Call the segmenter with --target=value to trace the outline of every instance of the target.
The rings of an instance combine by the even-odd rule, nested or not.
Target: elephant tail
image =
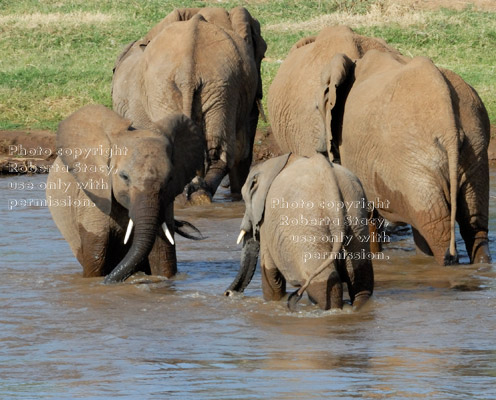
[[[189,30],[189,36],[186,40],[185,46],[187,49],[188,56],[185,58],[179,71],[180,75],[178,85],[181,90],[182,96],[182,110],[183,114],[192,119],[193,109],[193,104],[195,92],[197,86],[196,69],[196,65],[195,61],[196,57],[197,38],[199,34],[199,25],[201,21],[205,22],[204,17],[200,14],[196,14],[187,22],[193,25],[192,29]]]
[[[331,266],[333,262],[337,259],[342,247],[342,242],[336,241],[333,246],[332,251],[329,258],[322,263],[307,279],[305,283],[296,291],[291,294],[288,298],[287,303],[288,308],[292,311],[295,311],[296,305],[314,278],[321,273]]]

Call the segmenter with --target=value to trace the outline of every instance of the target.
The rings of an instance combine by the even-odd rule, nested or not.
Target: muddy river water
[[[296,314],[288,312],[284,302],[263,302],[259,271],[243,296],[227,298],[221,295],[237,273],[241,248],[235,244],[244,207],[241,202],[230,202],[221,193],[209,207],[180,209],[176,214],[196,225],[208,238],[199,243],[179,238],[177,246],[180,273],[174,280],[148,281],[138,277],[133,281],[109,287],[101,284],[101,279],[82,279],[80,267],[52,221],[48,209],[33,202],[25,207],[20,200],[43,199],[46,175],[0,178],[0,224],[2,232],[0,249],[0,399],[280,399],[365,398],[496,399],[496,265],[459,265],[451,267],[437,267],[433,259],[416,253],[411,236],[395,236],[383,251],[390,259],[375,262],[375,293],[363,312],[323,312],[303,299]],[[490,234],[492,255],[496,260],[496,198],[491,198]],[[496,173],[493,169],[491,194],[496,196]],[[462,263],[468,262],[460,237],[457,245],[462,252]],[[32,186],[20,188],[20,183]]]

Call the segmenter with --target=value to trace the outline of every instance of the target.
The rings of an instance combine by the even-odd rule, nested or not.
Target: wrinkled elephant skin
[[[380,40],[361,36],[346,27],[332,27],[323,29],[317,37],[303,39],[295,45],[281,66],[269,91],[268,106],[273,132],[282,149],[307,156],[315,152],[325,153],[355,173],[362,183],[368,198],[388,205],[377,210],[390,221],[411,224],[417,248],[433,257],[440,265],[458,263],[455,239],[455,225],[457,221],[471,262],[490,262],[488,239],[489,172],[487,152],[490,133],[487,111],[476,92],[455,73],[435,66],[430,59],[422,57],[411,58],[403,56]]]
[[[191,118],[202,130],[207,148],[206,165],[197,172],[197,179],[185,188],[185,195],[195,203],[209,202],[225,175],[229,174],[231,193],[239,193],[248,173],[252,158],[252,151],[259,111],[258,105],[262,97],[262,86],[260,74],[260,65],[267,46],[260,33],[259,23],[241,6],[228,11],[221,8],[176,9],[148,32],[146,36],[128,45],[116,61],[112,85],[113,109],[124,117],[131,120],[135,128],[149,129],[152,124],[170,113],[182,113]]]
[[[122,281],[138,270],[168,277],[173,276],[177,270],[173,232],[182,233],[175,224],[173,209],[174,198],[181,193],[185,184],[191,180],[203,162],[204,143],[201,131],[189,118],[181,114],[173,114],[157,122],[151,130],[136,130],[131,127],[131,122],[103,106],[91,105],[77,111],[60,123],[57,133],[57,145],[60,155],[55,161],[47,180],[47,197],[53,219],[83,268],[83,277],[106,275],[105,283]]]

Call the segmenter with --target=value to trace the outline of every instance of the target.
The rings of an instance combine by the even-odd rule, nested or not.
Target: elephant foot
[[[352,306],[353,306],[353,310],[356,311],[360,310],[369,299],[371,295],[372,294],[368,291],[363,291],[365,292],[361,292],[355,296]]]
[[[202,189],[195,192],[190,195],[188,200],[188,204],[193,205],[204,205],[211,204],[212,202],[212,197],[210,193],[205,190]]]
[[[475,264],[480,263],[491,263],[491,258],[489,250],[488,242],[486,241],[482,241],[476,245],[474,245],[473,255],[471,261],[471,263]]]
[[[195,177],[185,188],[182,195],[183,199],[182,203],[189,205],[202,205],[211,204],[213,195],[208,191],[208,186],[204,180],[199,177]]]
[[[229,188],[230,186],[230,182],[229,177],[230,176],[226,175],[221,182],[221,187],[225,188]]]
[[[299,290],[297,290],[292,293],[289,296],[287,300],[287,306],[290,311],[293,312],[297,311],[297,303],[301,300],[302,296],[303,295],[299,293]]]

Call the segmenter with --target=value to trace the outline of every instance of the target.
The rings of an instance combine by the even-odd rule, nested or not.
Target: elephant
[[[173,201],[204,163],[205,140],[199,127],[183,114],[172,114],[157,122],[152,130],[139,130],[132,127],[131,121],[120,116],[103,105],[88,105],[76,111],[59,124],[56,139],[58,157],[50,169],[47,181],[47,202],[54,221],[82,267],[84,277],[105,276],[104,283],[113,283],[125,280],[136,271],[171,277],[177,273],[174,232],[190,238],[199,238],[182,230],[191,224],[174,219]]]
[[[317,152],[325,153],[327,149],[325,125],[317,108],[320,101],[321,75],[322,70],[326,67],[334,54],[343,53],[354,59],[361,58],[369,49],[375,49],[401,56],[398,51],[379,38],[370,38],[357,34],[345,26],[333,26],[324,28],[316,37],[302,38],[292,46],[285,60],[281,63],[280,67],[269,88],[267,104],[269,119],[274,137],[282,152],[291,152],[308,157]],[[336,105],[337,109],[343,107],[343,101]],[[342,98],[344,94],[339,93]]]
[[[327,153],[329,157],[353,171],[361,181],[369,199],[377,199],[380,205],[376,209],[381,216],[394,223],[411,224],[416,247],[424,253],[433,256],[439,265],[456,264],[458,260],[455,238],[455,227],[457,221],[471,263],[491,262],[488,239],[489,172],[487,150],[490,134],[490,127],[487,112],[476,91],[452,71],[436,67],[430,59],[423,57],[407,57],[371,38],[373,46],[358,45],[357,35],[348,28],[334,27],[323,30],[316,39],[292,50],[278,72],[276,86],[269,90],[269,114],[276,140],[286,149],[305,155],[314,152]],[[340,49],[330,46],[327,52],[323,45],[334,40],[346,44]],[[305,80],[306,92],[299,91],[297,73],[303,74],[299,81]],[[316,53],[323,60],[316,66],[313,57]],[[347,32],[355,40],[343,40],[343,32]],[[286,91],[282,90],[285,81],[294,85]],[[355,50],[344,48],[350,43],[355,45]],[[306,104],[306,115],[302,112],[300,104]],[[280,108],[285,108],[285,116],[280,113]],[[307,134],[309,126],[314,128]]]
[[[253,167],[241,192],[246,205],[238,242],[244,240],[239,273],[225,293],[228,297],[235,292],[243,292],[253,276],[259,254],[260,258],[263,296],[265,300],[280,300],[286,293],[286,282],[300,288],[288,298],[288,307],[294,311],[296,303],[306,290],[311,300],[322,309],[341,309],[343,305],[343,282],[347,284],[348,291],[353,307],[358,310],[372,295],[374,283],[372,260],[375,256],[370,253],[368,230],[368,202],[360,182],[354,174],[340,165],[331,163],[324,155],[317,153],[309,158],[289,153],[266,161]]]
[[[224,176],[229,175],[230,189],[233,194],[239,194],[251,166],[254,139],[262,97],[261,62],[267,47],[262,37],[259,23],[242,7],[237,7],[228,12],[221,8],[194,8],[176,9],[155,26],[142,38],[128,45],[119,56],[115,64],[112,83],[112,104],[115,111],[132,121],[135,128],[148,129],[157,121],[170,113],[182,113],[191,118],[202,130],[207,142],[206,165],[199,170],[194,181],[185,188],[185,194],[192,203],[210,202]]]

